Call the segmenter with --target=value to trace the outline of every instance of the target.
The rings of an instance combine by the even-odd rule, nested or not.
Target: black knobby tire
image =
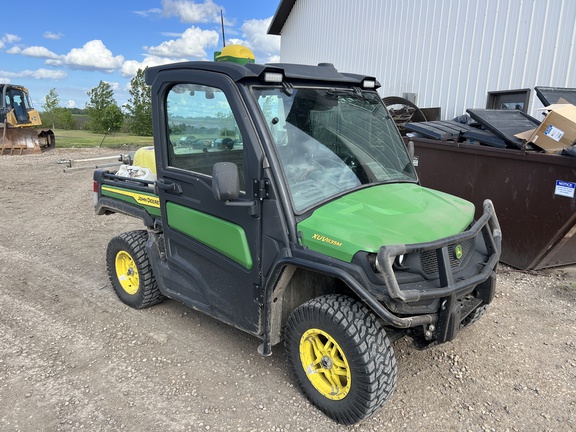
[[[145,249],[148,233],[144,230],[137,230],[120,234],[112,239],[108,245],[106,255],[106,262],[109,277],[116,293],[122,302],[135,309],[142,309],[159,303],[165,299],[158,287]]]
[[[473,311],[464,319],[462,323],[462,327],[465,327],[473,324],[479,320],[482,316],[484,316],[487,310],[488,306],[487,304],[484,304],[479,306]]]
[[[327,295],[308,301],[294,310],[287,322],[285,329],[285,344],[290,360],[293,373],[302,391],[313,404],[335,421],[342,424],[353,424],[364,420],[380,409],[393,393],[397,378],[397,368],[393,350],[384,330],[372,312],[362,303],[344,295]],[[314,364],[308,361],[315,356],[317,361],[322,353],[321,361]]]

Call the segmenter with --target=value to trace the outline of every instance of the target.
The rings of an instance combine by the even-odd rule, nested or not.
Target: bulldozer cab
[[[39,113],[32,106],[28,92],[24,87],[16,85],[0,84],[0,141],[1,155],[8,151],[10,155],[17,153],[22,155],[25,150],[28,153],[39,153],[47,148],[54,147],[55,139],[53,131],[48,129],[37,129],[42,123]]]
[[[13,126],[22,125],[40,125],[39,117],[33,108],[26,90],[19,86],[2,85],[2,103],[1,116],[0,120],[5,121]],[[31,118],[31,114],[36,114],[35,118]]]

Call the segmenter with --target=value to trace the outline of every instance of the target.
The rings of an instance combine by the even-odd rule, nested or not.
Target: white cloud
[[[60,67],[65,66],[65,62],[62,59],[62,57],[60,57],[56,59],[47,59],[44,64],[55,67]]]
[[[186,30],[179,39],[166,41],[157,46],[147,48],[148,53],[153,56],[169,58],[184,58],[207,59],[206,48],[215,47],[218,43],[219,39],[219,35],[216,31],[210,30],[203,30],[193,26]]]
[[[1,75],[1,71],[0,73],[0,83],[8,84],[12,82],[11,81],[7,76]]]
[[[26,78],[43,79],[58,80],[66,78],[67,76],[66,72],[59,70],[55,70],[45,69],[41,68],[36,70],[27,70],[16,72],[0,71],[0,76],[4,76],[8,78]]]
[[[55,33],[48,31],[46,31],[43,35],[44,38],[54,40],[60,40],[63,36],[63,34],[61,33]]]
[[[47,48],[39,46],[32,46],[22,49],[18,47],[13,47],[8,50],[7,49],[7,53],[12,54],[19,54],[24,55],[30,57],[41,58],[58,59],[59,57],[58,55],[48,50]]]
[[[231,38],[227,41],[227,45],[234,44],[240,45],[248,47],[250,44],[246,41],[242,39],[235,38]]]
[[[163,57],[152,56],[148,56],[141,62],[134,60],[129,60],[124,62],[120,71],[123,77],[132,77],[136,75],[138,69],[144,69],[148,67],[178,62],[185,61],[188,59],[175,59]]]
[[[120,89],[120,83],[116,82],[111,82],[105,81],[110,87],[111,89],[115,91]]]
[[[67,107],[70,108],[74,108],[76,106],[76,102],[73,100],[68,100],[66,104]]]
[[[260,20],[254,19],[243,22],[241,29],[243,33],[243,38],[246,40],[248,45],[252,50],[270,57],[277,55],[280,51],[280,37],[275,35],[268,35],[267,32],[272,18]]]
[[[5,43],[7,43],[12,44],[21,40],[22,39],[18,36],[13,34],[10,34],[6,33],[0,40]]]
[[[135,76],[138,70],[139,69],[143,69],[146,67],[145,62],[151,57],[147,57],[143,62],[139,62],[135,60],[129,60],[124,62],[120,70],[120,72],[123,77],[130,77]]]
[[[110,73],[122,66],[124,59],[123,55],[114,56],[110,50],[108,50],[101,40],[93,40],[88,42],[81,48],[74,48],[67,54],[62,57],[62,61],[71,68],[89,70],[95,69]],[[46,63],[55,65],[56,62]]]
[[[182,22],[197,23],[220,22],[220,12],[223,8],[212,2],[212,0],[206,0],[202,3],[197,3],[193,1],[183,0],[163,0],[162,3],[164,16],[178,16]]]
[[[143,17],[147,17],[153,15],[158,15],[162,13],[162,10],[158,8],[152,8],[147,10],[141,11],[134,11],[135,14]]]
[[[50,66],[57,67],[67,66],[72,69],[91,70],[98,70],[106,73],[110,73],[121,68],[125,60],[122,55],[114,56],[101,40],[93,40],[84,44],[82,48],[74,48],[64,55],[58,55],[44,47],[40,46],[34,46],[23,48],[16,46],[10,48],[6,52],[10,54],[24,55],[29,57],[42,58],[46,59],[45,64]]]
[[[28,70],[22,71],[18,74],[23,77],[28,77],[38,79],[43,79],[58,80],[63,79],[67,77],[67,73],[61,70],[54,70],[41,68],[36,70]]]
[[[5,48],[7,44],[12,44],[16,42],[20,41],[20,37],[16,35],[6,33],[4,36],[0,37],[0,49],[4,49]]]
[[[67,77],[67,73],[61,70],[57,70],[45,69],[42,68],[35,71],[29,71],[31,72],[29,76],[38,79],[49,79],[56,80],[63,79]]]

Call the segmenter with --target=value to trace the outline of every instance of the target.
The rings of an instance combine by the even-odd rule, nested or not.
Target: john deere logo
[[[461,245],[456,245],[454,251],[455,257],[458,261],[459,260],[462,258],[463,254],[463,249]]]

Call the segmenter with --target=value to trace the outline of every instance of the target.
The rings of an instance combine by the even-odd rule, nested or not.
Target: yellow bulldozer
[[[0,155],[8,154],[12,155],[17,154],[21,155],[25,153],[29,154],[36,153],[40,153],[45,150],[55,147],[55,137],[52,129],[41,129],[42,122],[38,111],[34,109],[30,101],[28,90],[22,86],[9,84],[0,84],[1,101],[0,102],[0,143],[1,151]]]

